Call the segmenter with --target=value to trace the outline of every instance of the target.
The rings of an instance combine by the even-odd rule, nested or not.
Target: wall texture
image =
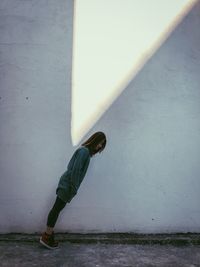
[[[198,2],[191,12],[187,15],[157,52],[153,56],[120,96],[92,129],[85,138],[98,129],[106,132],[108,139],[108,145],[103,153],[94,157],[91,161],[90,167],[77,195],[61,214],[55,231],[84,232],[140,232],[145,233],[170,232],[200,232],[200,208],[199,204],[200,176],[200,71],[200,2]],[[52,0],[31,1],[19,0],[1,0],[0,5],[0,115],[1,122],[0,133],[0,232],[31,232],[43,231],[48,213],[55,199],[55,190],[60,176],[65,170],[69,160],[76,147],[72,146],[70,137],[71,101],[71,69],[73,4],[73,0],[61,0],[56,2]]]

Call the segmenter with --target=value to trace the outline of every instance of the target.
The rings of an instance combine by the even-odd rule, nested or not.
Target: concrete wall
[[[137,76],[92,129],[85,138],[97,130],[105,131],[108,138],[108,144],[104,152],[92,159],[88,172],[77,195],[62,213],[56,226],[56,231],[83,232],[118,232],[127,231],[148,233],[165,232],[200,232],[199,180],[200,170],[200,91],[199,87],[200,83],[200,31],[200,1],[197,4],[143,68]],[[30,232],[43,231],[48,213],[55,199],[55,190],[60,176],[65,170],[69,160],[76,147],[72,146],[70,137],[71,73],[73,0],[61,0],[56,3],[52,0],[31,1],[19,0],[0,1],[0,116],[1,120],[0,143],[1,150],[0,163],[0,232]]]

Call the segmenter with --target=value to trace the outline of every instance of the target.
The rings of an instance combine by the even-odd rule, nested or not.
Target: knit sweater
[[[76,150],[73,155],[67,167],[67,169],[60,178],[56,192],[57,196],[62,200],[69,203],[76,194],[85,175],[90,161],[90,156],[89,149],[86,147],[82,146]]]

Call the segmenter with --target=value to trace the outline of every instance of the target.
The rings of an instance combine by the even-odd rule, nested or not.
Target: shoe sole
[[[45,242],[44,243],[40,237],[40,242],[41,244],[49,249],[54,250],[54,249],[58,249],[58,245],[57,247],[52,247],[48,246]]]

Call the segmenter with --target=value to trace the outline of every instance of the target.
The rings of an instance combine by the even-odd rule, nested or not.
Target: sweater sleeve
[[[84,177],[87,170],[88,165],[89,163],[89,159],[88,154],[84,151],[82,151],[80,150],[77,155],[77,157],[75,160],[73,168],[71,174],[71,186],[72,194],[74,195],[76,194],[81,182],[82,182],[83,178]]]

